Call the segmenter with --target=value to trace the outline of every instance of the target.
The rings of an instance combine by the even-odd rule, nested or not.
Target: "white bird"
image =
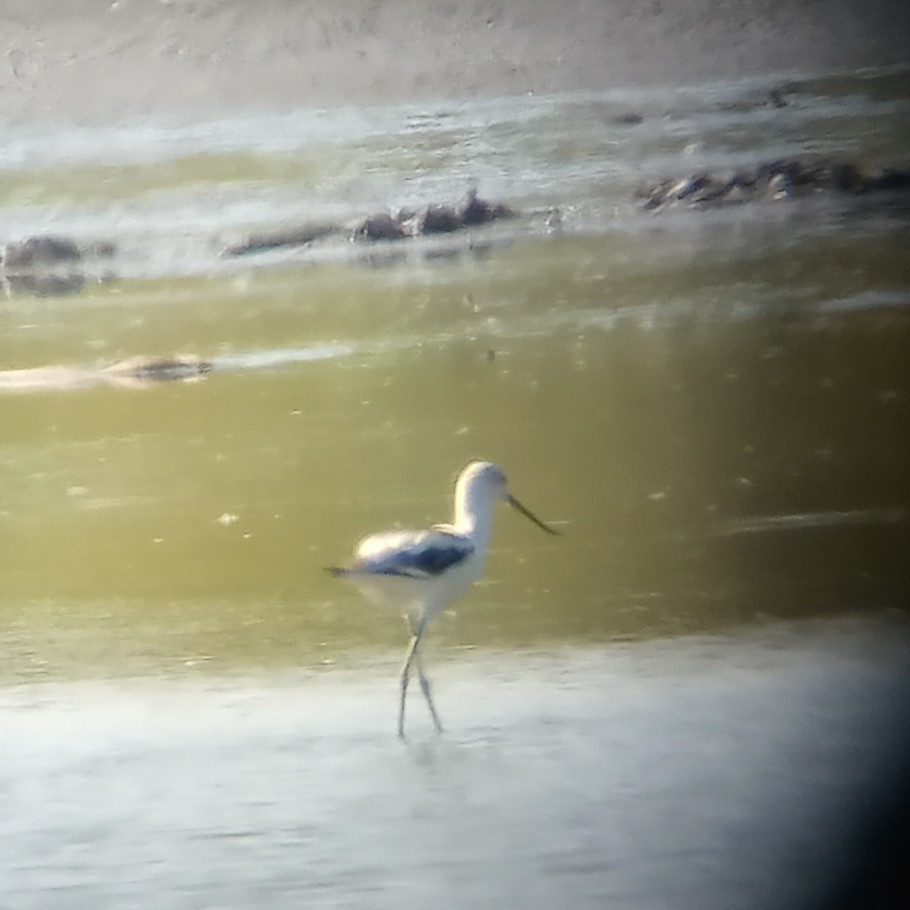
[[[437,732],[443,729],[432,698],[430,684],[423,668],[419,647],[428,622],[464,593],[482,574],[491,531],[493,505],[498,500],[505,501],[547,533],[559,533],[545,524],[509,493],[505,473],[496,464],[474,460],[462,470],[455,485],[453,523],[433,525],[430,529],[381,532],[362,539],[355,549],[355,559],[348,568],[328,567],[327,572],[352,582],[373,602],[403,609],[412,635],[400,677],[400,695],[398,734],[404,740],[405,703],[411,667],[416,665],[421,687]]]

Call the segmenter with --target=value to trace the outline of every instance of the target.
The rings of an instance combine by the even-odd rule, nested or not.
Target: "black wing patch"
[[[464,539],[454,535],[450,536],[451,543],[447,543],[446,536],[437,533],[432,543],[424,543],[386,555],[372,564],[367,563],[366,568],[377,574],[394,575],[414,578],[439,576],[447,570],[469,558],[475,550]]]

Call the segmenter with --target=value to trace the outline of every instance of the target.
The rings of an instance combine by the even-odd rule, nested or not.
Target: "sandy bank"
[[[650,84],[689,83],[767,73],[827,71],[910,62],[910,5],[903,0],[826,0],[820,3],[773,0],[721,4],[706,0],[517,0],[502,2],[427,0],[341,0],[337,2],[286,0],[66,0],[6,0],[0,64],[0,115],[7,124],[49,121],[110,122],[138,114],[190,116],[245,110],[429,100]]]

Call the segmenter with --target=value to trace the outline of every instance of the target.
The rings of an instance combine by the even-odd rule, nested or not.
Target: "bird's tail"
[[[342,577],[348,574],[348,570],[342,567],[332,566],[324,567],[324,571],[334,577]]]

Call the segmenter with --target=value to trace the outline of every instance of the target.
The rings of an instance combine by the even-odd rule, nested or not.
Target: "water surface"
[[[11,907],[363,906],[474,905],[680,907],[798,906],[852,842],[816,837],[854,814],[896,759],[905,703],[910,505],[910,285],[906,202],[824,198],[711,212],[642,213],[633,191],[647,179],[812,152],[849,155],[867,169],[905,165],[908,74],[894,71],[797,80],[784,85],[785,108],[770,101],[771,82],[420,107],[314,112],[188,125],[140,122],[105,131],[3,132],[0,183],[5,242],[44,232],[119,244],[113,260],[88,264],[85,280],[70,296],[39,296],[11,287],[0,311],[0,361],[5,370],[64,364],[93,369],[131,355],[193,352],[217,364],[201,381],[131,389],[106,386],[0,391],[0,703],[5,743],[0,760],[0,889]],[[395,676],[404,627],[323,573],[366,531],[447,519],[454,473],[473,456],[501,462],[518,497],[565,533],[549,539],[513,514],[498,514],[486,580],[432,628],[427,653],[447,734],[435,739],[415,698],[409,747],[394,739]],[[228,235],[326,219],[344,224],[381,209],[457,199],[474,179],[484,196],[514,205],[521,218],[448,238],[362,248],[342,238],[235,260],[219,254]]]

